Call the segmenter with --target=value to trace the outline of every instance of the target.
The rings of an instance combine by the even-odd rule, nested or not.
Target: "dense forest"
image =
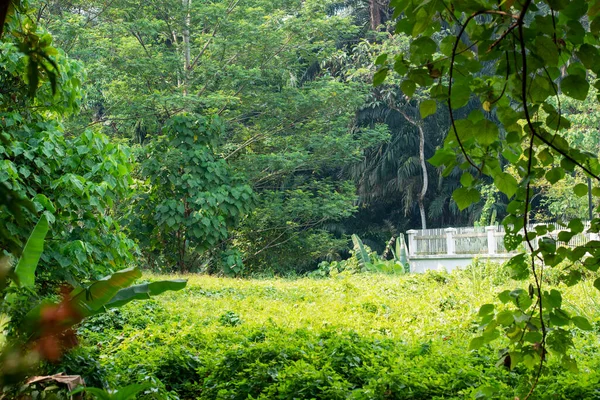
[[[12,0],[0,7],[0,227],[2,311],[2,383],[13,389],[42,361],[41,373],[69,372],[104,390],[135,383],[146,398],[480,398],[530,397],[539,384],[542,398],[553,390],[546,373],[556,373],[571,384],[578,362],[591,370],[597,346],[586,332],[599,330],[596,296],[577,286],[600,289],[600,251],[598,210],[600,85],[600,2],[556,0],[530,1],[288,0]],[[516,255],[503,267],[475,261],[466,271],[411,277],[403,234],[410,229],[500,226],[507,231],[503,247]],[[428,355],[431,369],[444,374],[452,353],[470,374],[489,374],[489,385],[467,379],[452,389],[453,375],[441,379],[438,387],[424,383],[405,397],[396,383],[376,383],[376,375],[391,370],[401,375],[393,361],[376,356],[378,346],[408,364]],[[167,359],[183,371],[180,379],[145,344],[136,349],[156,357],[143,371],[132,366],[145,363],[136,352],[114,342],[140,328],[160,342],[171,335],[157,325],[183,323],[199,328]],[[321,347],[335,346],[337,330],[324,323],[315,334],[296,315],[288,327],[276,314],[311,297],[313,281],[316,305],[327,295],[345,321],[339,327],[345,348],[331,352]],[[411,304],[425,316],[454,318],[451,329],[390,308],[390,301],[434,288],[445,294],[434,309]],[[396,349],[397,325],[372,321],[378,331],[365,331],[342,306],[346,295],[361,321],[376,317],[420,326]],[[297,371],[286,370],[297,388],[272,387],[288,355],[267,356],[281,345],[286,333],[297,343],[287,349]],[[205,314],[169,320],[179,303],[201,301],[211,304]],[[275,338],[253,356],[229,353],[256,335]],[[268,298],[283,302],[269,319],[246,303],[246,297]],[[218,344],[200,345],[202,335],[218,342],[221,327],[237,331]],[[600,379],[595,373],[578,388],[586,399]],[[368,285],[362,273],[373,273],[390,298]],[[264,386],[245,387],[264,366]],[[579,246],[568,242],[585,231],[593,240]],[[345,279],[343,289],[317,279]],[[277,280],[264,287],[267,278],[299,279],[297,285]],[[188,286],[184,278],[193,273],[207,274]],[[573,351],[587,345],[590,353],[576,360]],[[297,377],[306,362],[315,376]],[[300,341],[321,355],[306,357]],[[116,352],[130,358],[128,366],[114,359]],[[563,311],[560,285],[571,303]],[[160,295],[143,306],[124,305]],[[556,356],[556,364],[545,366],[548,351]],[[461,301],[460,285],[474,288]],[[498,360],[508,371],[487,369]],[[255,320],[245,321],[233,304]],[[247,278],[251,288],[229,278]],[[353,355],[336,361],[336,351]]]
[[[8,88],[12,100],[3,103],[17,125],[29,129],[52,112],[53,128],[35,128],[43,133],[35,156],[8,150],[1,177],[18,193],[36,197],[36,205],[55,221],[55,245],[44,255],[48,265],[62,267],[64,278],[90,278],[106,271],[106,262],[123,263],[141,257],[145,265],[158,271],[201,271],[235,273],[301,273],[315,269],[319,261],[347,258],[348,236],[355,232],[378,251],[390,237],[410,229],[493,224],[504,217],[508,198],[487,181],[480,182],[481,199],[462,214],[451,196],[460,185],[461,169],[446,173],[426,162],[443,143],[451,123],[442,106],[434,116],[423,119],[418,111],[425,92],[409,97],[410,89],[393,81],[374,88],[372,84],[376,57],[387,50],[397,54],[410,50],[409,35],[393,35],[392,8],[374,0],[341,2],[281,1],[181,2],[81,1],[32,2],[28,14],[50,42],[39,44],[53,49],[58,76],[43,84],[33,105]],[[587,216],[586,200],[565,196],[565,187],[539,186],[534,198],[539,221]],[[598,142],[579,128],[594,129],[594,117],[578,104],[562,108],[582,122],[566,136],[597,154]],[[459,111],[465,115],[481,106],[475,98]],[[7,220],[10,234],[23,233]],[[76,220],[87,229],[71,229]],[[50,97],[53,81],[58,92]]]

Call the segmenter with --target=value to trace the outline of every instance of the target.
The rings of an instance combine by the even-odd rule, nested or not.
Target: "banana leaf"
[[[45,215],[42,215],[28,239],[14,272],[17,279],[17,284],[21,287],[33,287],[35,284],[35,272],[44,248],[44,241],[49,228],[48,220]]]
[[[102,307],[105,309],[120,307],[134,300],[144,300],[149,299],[153,296],[159,295],[167,291],[174,291],[184,289],[188,281],[184,279],[178,279],[174,280],[160,281],[137,285],[129,287],[119,290],[115,296],[107,303]],[[99,310],[96,312],[101,312],[104,310]]]
[[[353,234],[352,239],[354,247],[355,254],[362,268],[365,268],[370,263],[370,259],[369,255],[366,250],[361,239],[355,234]]]
[[[120,290],[129,286],[137,279],[143,275],[138,268],[129,268],[117,272],[100,280],[94,282],[86,288],[78,288],[73,291],[70,296],[70,306],[83,318],[93,315],[103,310],[103,308]]]
[[[410,272],[409,259],[408,260],[407,249],[406,244],[404,238],[404,234],[401,233],[396,241],[396,251],[398,255],[398,260],[404,267],[406,272]]]

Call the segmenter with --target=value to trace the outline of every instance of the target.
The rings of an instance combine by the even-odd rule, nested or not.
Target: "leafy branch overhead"
[[[544,290],[544,269],[551,268],[563,261],[580,262],[591,271],[597,271],[600,254],[594,242],[574,248],[563,246],[544,236],[551,227],[531,226],[533,184],[545,179],[553,185],[578,171],[599,182],[600,165],[596,156],[569,144],[564,132],[572,125],[561,105],[567,100],[585,102],[598,84],[591,78],[600,72],[600,2],[579,0],[515,1],[427,1],[391,0],[394,11],[396,33],[413,37],[409,52],[395,55],[382,55],[376,60],[379,68],[374,77],[374,85],[382,84],[394,71],[401,80],[401,88],[408,97],[414,96],[415,90],[429,94],[429,99],[421,103],[421,113],[424,117],[435,111],[433,104],[445,103],[449,111],[451,127],[443,145],[429,161],[447,176],[457,170],[462,171],[461,187],[454,191],[453,198],[460,209],[464,209],[480,199],[478,186],[492,180],[497,189],[509,198],[508,215],[503,222],[507,233],[506,248],[512,250],[524,243],[527,251],[513,258],[509,265],[518,277],[531,282],[531,290],[518,289],[500,295],[501,302],[515,307],[498,309],[488,304],[481,309],[481,335],[473,341],[472,348],[476,349],[505,334],[511,344],[503,357],[510,366],[522,363],[535,369],[533,389],[549,355],[556,356],[566,368],[573,368],[572,342],[567,339],[568,325],[587,330],[589,323],[583,317],[569,314],[562,305],[559,292]],[[583,224],[577,219],[569,224],[567,234],[573,236],[583,230]],[[600,219],[594,218],[588,230],[596,232],[600,231]],[[588,187],[576,186],[575,195],[586,195]],[[468,104],[478,107],[467,114],[462,111]],[[591,193],[597,197],[599,190],[594,188]],[[573,285],[582,275],[576,275]]]

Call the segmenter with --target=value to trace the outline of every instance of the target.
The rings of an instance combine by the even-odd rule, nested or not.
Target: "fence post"
[[[490,255],[496,254],[497,250],[497,243],[495,235],[496,230],[496,226],[487,226],[486,229],[487,233],[487,237],[488,253]]]
[[[414,230],[409,230],[406,232],[408,236],[409,254],[409,256],[413,256],[417,254],[417,242],[415,238],[415,237],[418,232],[419,231],[412,229]]]
[[[453,235],[453,234],[457,232],[458,231],[454,228],[447,228],[446,230],[445,228],[446,235],[447,255],[451,255],[455,254],[455,241]]]

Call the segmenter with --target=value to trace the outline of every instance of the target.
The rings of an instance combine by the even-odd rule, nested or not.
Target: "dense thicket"
[[[52,142],[36,148],[42,157],[71,157],[67,170],[50,163],[46,186],[61,193],[47,198],[50,209],[74,208],[68,229],[56,229],[70,236],[45,258],[79,277],[130,261],[135,241],[144,265],[161,270],[247,271],[302,272],[315,268],[319,260],[345,257],[349,234],[357,233],[372,247],[381,251],[388,237],[411,228],[489,224],[502,219],[507,199],[484,179],[479,183],[483,199],[461,214],[451,196],[460,183],[460,169],[446,173],[426,162],[442,144],[449,127],[449,115],[440,107],[434,116],[423,119],[418,106],[428,95],[408,86],[393,81],[375,88],[371,85],[378,55],[409,53],[412,47],[408,35],[392,35],[391,9],[385,1],[257,1],[171,2],[166,0],[145,2],[119,0],[100,4],[93,1],[39,1],[32,2],[30,14],[54,36],[54,45],[67,53],[61,76],[73,76],[78,87],[71,89],[60,80],[58,96],[69,95],[69,109],[52,109],[66,142],[58,146],[49,135],[40,140]],[[548,211],[537,212],[538,220],[586,215],[585,200],[565,195],[565,187],[540,186],[533,201]],[[30,182],[27,166],[5,164],[1,172],[15,182]],[[571,137],[596,152],[597,146],[575,129]],[[92,216],[96,211],[104,217],[73,226],[75,215]],[[589,116],[574,103],[571,113],[584,117],[580,123],[593,126]],[[185,114],[192,118],[186,133],[174,128]],[[48,195],[47,189],[30,187],[27,196]],[[473,99],[459,114],[467,115],[480,104]],[[94,143],[97,151],[83,154],[86,143]],[[207,120],[218,121],[219,128],[205,128]],[[583,177],[573,175],[573,183],[581,182]],[[93,262],[87,268],[79,265],[85,260]],[[99,267],[104,256],[109,262]],[[102,221],[104,228],[93,230]]]

